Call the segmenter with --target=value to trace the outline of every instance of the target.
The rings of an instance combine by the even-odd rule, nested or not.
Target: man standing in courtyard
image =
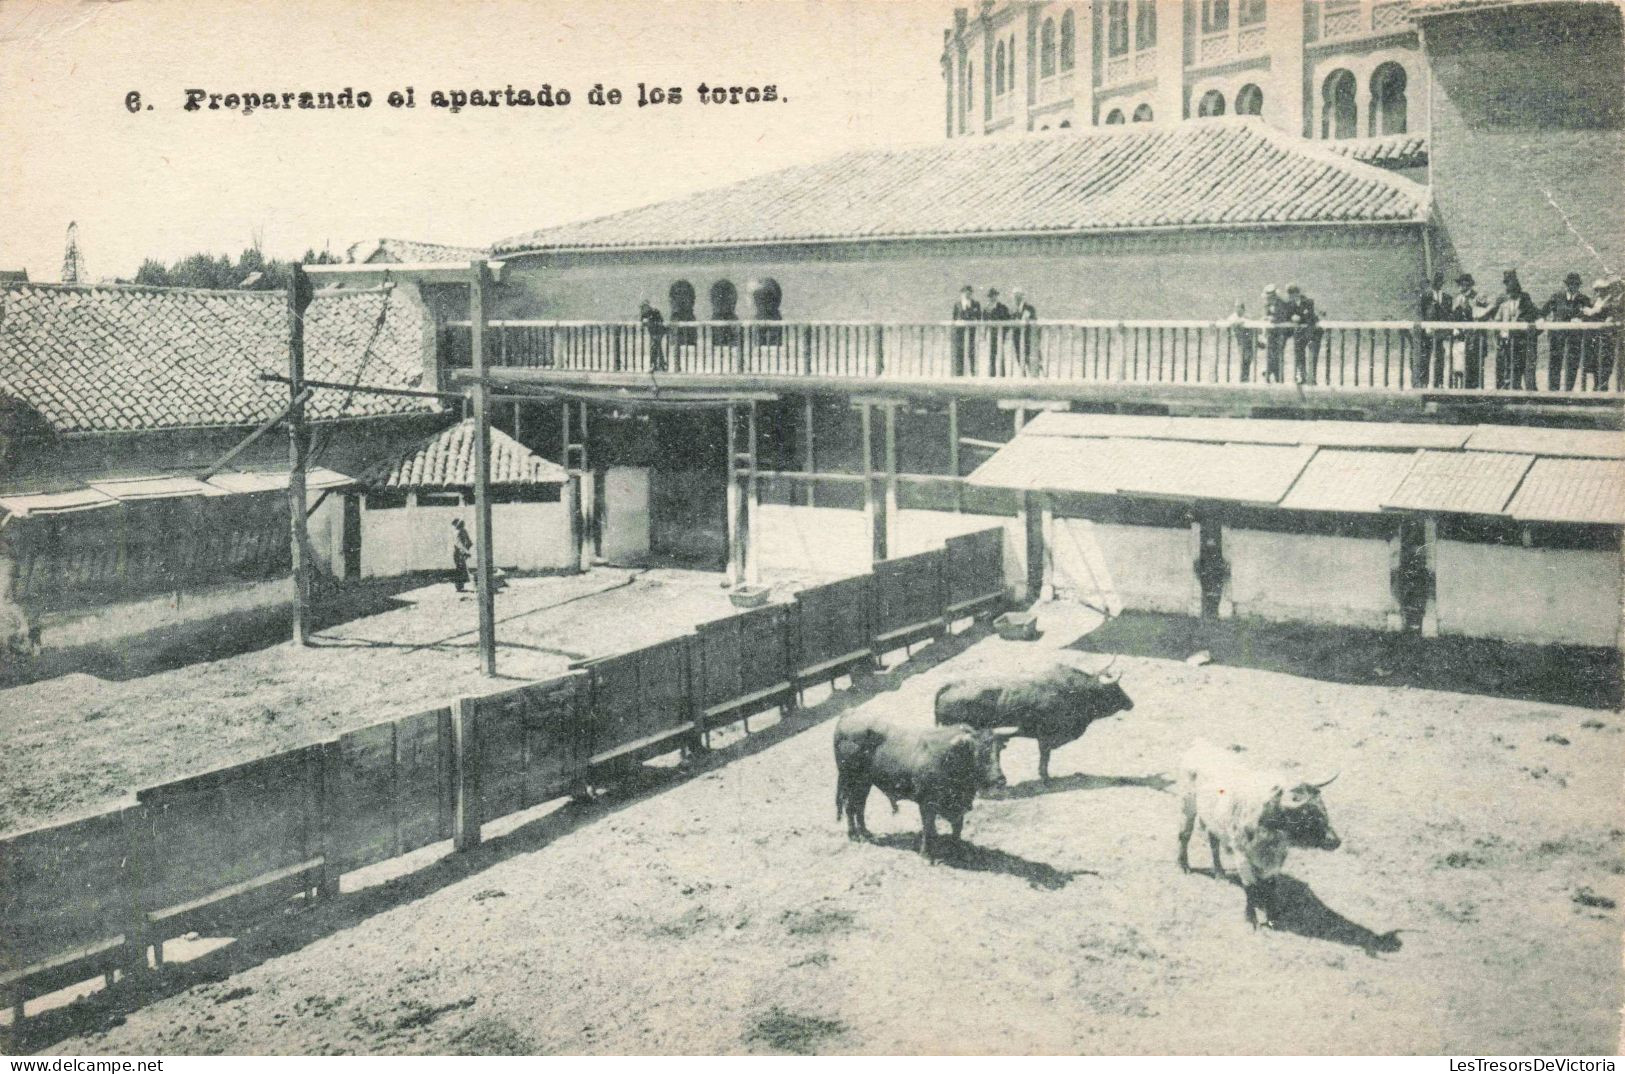
[[[453,530],[451,549],[453,568],[453,579],[454,590],[458,593],[465,593],[465,586],[469,579],[468,567],[474,546],[471,536],[467,532],[463,519],[454,517],[451,523]]]

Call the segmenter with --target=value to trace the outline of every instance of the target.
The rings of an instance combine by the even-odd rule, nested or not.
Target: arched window
[[[1407,130],[1407,76],[1403,67],[1397,63],[1387,62],[1377,67],[1372,76],[1369,133],[1374,135],[1404,134]]]
[[[1072,70],[1075,65],[1075,20],[1073,11],[1068,10],[1063,15],[1060,25],[1060,68],[1063,72]]]
[[[1202,24],[1203,32],[1209,34],[1222,32],[1229,28],[1230,6],[1228,0],[1203,0],[1202,7]]]
[[[1043,21],[1040,38],[1040,76],[1046,78],[1055,74],[1056,66],[1056,30],[1053,18]]]
[[[1136,49],[1145,49],[1155,46],[1157,41],[1156,0],[1138,0],[1136,14]]]
[[[1205,92],[1200,99],[1198,107],[1198,117],[1206,117],[1223,116],[1225,112],[1225,98],[1221,92],[1215,89]]]
[[[1131,120],[1136,123],[1149,122],[1153,121],[1153,110],[1150,104],[1144,102],[1135,109]]]
[[[1128,54],[1130,45],[1129,4],[1127,0],[1110,0],[1108,10],[1108,30],[1107,35],[1108,55],[1117,56]]]
[[[1238,14],[1238,22],[1240,26],[1245,27],[1262,23],[1267,19],[1266,0],[1240,0]]]
[[[1321,138],[1326,139],[1342,139],[1355,137],[1357,132],[1356,80],[1354,75],[1346,69],[1337,69],[1328,76],[1323,84]]]
[[[995,86],[995,93],[1002,96],[1006,89],[1006,55],[1004,42],[1000,41],[996,47]]]
[[[1234,113],[1238,115],[1262,115],[1263,93],[1259,86],[1250,83],[1245,85],[1238,91],[1235,102]]]
[[[1107,115],[1104,121],[1106,125],[1122,125],[1125,121],[1124,113],[1119,109],[1113,108]]]

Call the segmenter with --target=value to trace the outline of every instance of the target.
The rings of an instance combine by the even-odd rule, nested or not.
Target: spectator
[[[1460,384],[1456,383],[1456,373],[1452,373],[1452,386],[1476,389],[1483,388],[1483,362],[1486,350],[1487,338],[1484,332],[1473,330],[1457,330],[1455,340],[1452,345],[1452,364],[1460,366]],[[1474,277],[1463,272],[1456,280],[1458,291],[1451,303],[1450,321],[1469,323],[1485,319],[1492,313],[1489,305],[1476,291]]]
[[[1285,341],[1290,330],[1286,327],[1292,316],[1287,302],[1279,296],[1275,285],[1267,285],[1264,290],[1264,316],[1271,326],[1267,331],[1265,381],[1280,383],[1283,375]]]
[[[990,376],[1004,376],[1007,371],[1004,367],[1005,352],[1007,348],[1007,329],[1001,326],[989,329],[989,367],[988,372]],[[987,303],[983,308],[983,320],[1005,322],[1011,320],[1011,311],[1000,299],[1000,292],[995,288],[990,287],[987,292]]]
[[[1027,301],[1022,288],[1014,288],[1012,295],[1013,306],[1012,317],[1021,324],[1015,337],[1017,360],[1024,376],[1041,376],[1041,364],[1037,338],[1038,330],[1036,326],[1037,314],[1035,307]]]
[[[1625,312],[1625,282],[1616,277],[1598,279],[1593,285],[1594,302],[1581,314],[1583,319],[1595,322],[1612,322],[1612,327],[1586,332],[1586,370],[1592,374],[1593,391],[1609,390],[1616,362],[1621,320]]]
[[[952,373],[956,376],[976,374],[976,349],[975,328],[971,326],[957,327],[952,328]],[[972,285],[966,284],[961,288],[960,297],[953,307],[951,319],[956,322],[974,322],[982,319],[982,309],[975,299]]]
[[[1554,330],[1549,334],[1548,391],[1573,391],[1580,371],[1585,348],[1584,342],[1585,332]],[[1568,322],[1581,320],[1584,312],[1591,304],[1591,299],[1579,290],[1583,280],[1578,273],[1570,272],[1564,279],[1564,289],[1554,293],[1541,310],[1542,315],[1551,321]]]
[[[1303,293],[1294,283],[1287,288],[1287,316],[1294,327],[1292,332],[1295,366],[1295,382],[1301,384],[1314,384],[1316,380],[1316,369],[1318,365],[1319,345],[1318,317],[1313,300]]]
[[[453,565],[453,583],[455,592],[463,593],[470,578],[469,569],[470,558],[473,552],[474,544],[461,518],[453,518],[451,522],[453,530],[451,553]]]
[[[1450,346],[1452,332],[1424,329],[1418,333],[1412,380],[1412,387],[1443,387],[1446,381],[1446,367],[1450,361]],[[1444,290],[1444,273],[1435,273],[1430,288],[1424,292],[1419,306],[1418,319],[1423,322],[1454,321],[1452,296]]]
[[[1523,327],[1502,329],[1498,332],[1497,351],[1496,388],[1535,391],[1535,326],[1540,314],[1532,299],[1521,287],[1516,271],[1508,269],[1503,274],[1503,291],[1496,301],[1489,319],[1509,326],[1521,322]]]
[[[638,317],[647,339],[650,372],[660,372],[666,369],[663,351],[663,338],[665,334],[665,326],[661,313],[644,299],[640,304]]]
[[[1247,315],[1244,302],[1239,300],[1235,304],[1231,315],[1219,322],[1221,329],[1228,331],[1240,356],[1240,379],[1244,382],[1250,381],[1257,348],[1257,331],[1246,324]]]

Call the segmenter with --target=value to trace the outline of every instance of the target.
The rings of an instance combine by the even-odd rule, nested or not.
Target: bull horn
[[[1341,772],[1338,772],[1328,779],[1322,782],[1311,784],[1317,789],[1323,788],[1329,785],[1337,779]]]
[[[994,737],[1007,740],[1020,734],[1020,726],[1008,726],[1006,727],[998,727],[991,730],[991,733]]]
[[[1109,685],[1120,680],[1122,674],[1121,670],[1114,675],[1110,673],[1117,662],[1118,656],[1114,655],[1102,669],[1095,674],[1098,681],[1105,685]]]

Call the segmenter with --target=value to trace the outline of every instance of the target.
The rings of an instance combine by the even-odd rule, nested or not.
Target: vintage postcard
[[[1610,1070],[1621,1040],[1625,721],[1620,714],[1625,455],[1625,49],[1620,5],[1589,0],[1013,0],[820,3],[771,0],[0,1],[0,1051],[47,1056],[939,1055],[1547,1057],[1543,1070]]]

